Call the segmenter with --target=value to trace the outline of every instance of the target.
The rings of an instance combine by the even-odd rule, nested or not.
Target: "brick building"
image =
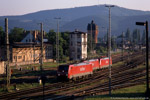
[[[98,25],[95,24],[93,20],[92,19],[91,23],[88,24],[87,29],[87,33],[90,34],[92,33],[92,40],[95,42],[93,43],[98,43],[97,36],[98,38]]]

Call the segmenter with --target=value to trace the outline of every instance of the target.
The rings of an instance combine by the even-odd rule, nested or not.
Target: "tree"
[[[131,34],[129,28],[128,28],[126,32],[125,37],[127,41],[131,41]]]
[[[135,29],[133,32],[132,37],[133,39],[132,40],[134,44],[136,44],[140,43],[141,38],[140,35],[140,30],[139,29]]]
[[[0,25],[0,46],[5,44],[5,33],[2,27]]]
[[[117,47],[116,41],[116,37],[114,36],[112,36],[111,41],[111,45],[112,49],[116,49]]]
[[[24,33],[24,29],[23,28],[19,28],[15,27],[14,28],[10,30],[9,39],[10,43],[19,42],[24,38],[24,34],[22,33]]]
[[[56,58],[56,32],[55,34],[54,30],[50,30],[46,35],[48,39],[48,42],[53,45],[53,51],[54,57],[56,60],[55,56]]]
[[[144,46],[146,43],[146,31],[144,29],[142,37],[142,41],[141,41]]]
[[[59,33],[59,57],[62,62],[66,57],[70,56],[69,55],[69,32],[61,32],[63,33]],[[53,50],[54,57],[56,57],[56,32],[53,31],[55,30],[51,30],[47,33],[47,37],[50,44],[51,43],[53,46],[54,47]]]
[[[63,39],[63,43],[62,41],[63,44],[62,43],[63,48],[63,53],[65,56],[69,56],[69,32],[65,32],[61,33]]]

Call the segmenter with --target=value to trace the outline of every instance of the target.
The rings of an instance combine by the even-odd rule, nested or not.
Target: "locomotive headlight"
[[[60,76],[60,74],[57,75]]]

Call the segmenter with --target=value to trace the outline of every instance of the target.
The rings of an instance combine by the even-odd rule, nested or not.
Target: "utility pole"
[[[146,62],[146,80],[147,84],[146,82],[147,86],[147,90],[146,93],[147,97],[150,97],[149,93],[150,95],[149,84],[149,41],[148,37],[149,39],[148,30],[148,21],[146,21],[146,59],[147,57]]]
[[[53,18],[57,20],[57,28],[56,41],[56,61],[59,65],[59,20],[62,18],[59,17],[57,18]]]
[[[122,32],[122,62],[124,59],[123,60],[124,55],[124,32]]]
[[[46,78],[43,73],[43,23],[40,23],[41,29],[41,59],[40,57],[41,60],[40,65],[41,77],[40,77],[42,81],[43,89],[43,100],[45,100],[45,96],[44,92],[45,90],[45,86]]]
[[[110,63],[111,55],[111,8],[115,6],[113,5],[106,5],[104,6],[109,8],[109,36],[108,34],[109,40],[108,44],[109,46],[109,51],[108,49],[109,53],[108,51],[109,59],[109,94],[111,97],[111,61]]]
[[[136,22],[136,26],[137,25],[145,26],[146,30],[146,100],[149,100],[150,95],[148,94],[150,94],[149,85],[149,41],[148,28],[148,21],[144,22]]]
[[[11,72],[10,74],[9,60],[10,57],[9,56],[10,52],[9,54],[9,41],[8,28],[8,18],[5,18],[5,36],[6,50],[6,67],[7,81],[7,91],[9,91],[10,82]]]
[[[107,55],[109,58],[109,28],[107,31]]]
[[[43,70],[43,23],[40,23],[41,27],[41,56],[40,60],[41,58],[40,66],[41,74]]]
[[[93,40],[93,34],[92,29],[93,23],[91,21],[91,59],[92,57],[93,52],[92,54],[93,51],[93,42],[92,44]]]
[[[35,41],[33,46],[34,58],[34,67],[35,65]]]

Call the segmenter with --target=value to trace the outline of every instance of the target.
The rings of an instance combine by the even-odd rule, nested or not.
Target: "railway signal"
[[[145,26],[146,30],[146,38],[145,36],[146,40],[146,97],[150,97],[149,94],[150,94],[149,85],[149,60],[148,62],[149,58],[148,60],[149,54],[148,50],[149,52],[149,45],[148,32],[148,21],[145,22],[136,22],[136,26],[137,25]]]

